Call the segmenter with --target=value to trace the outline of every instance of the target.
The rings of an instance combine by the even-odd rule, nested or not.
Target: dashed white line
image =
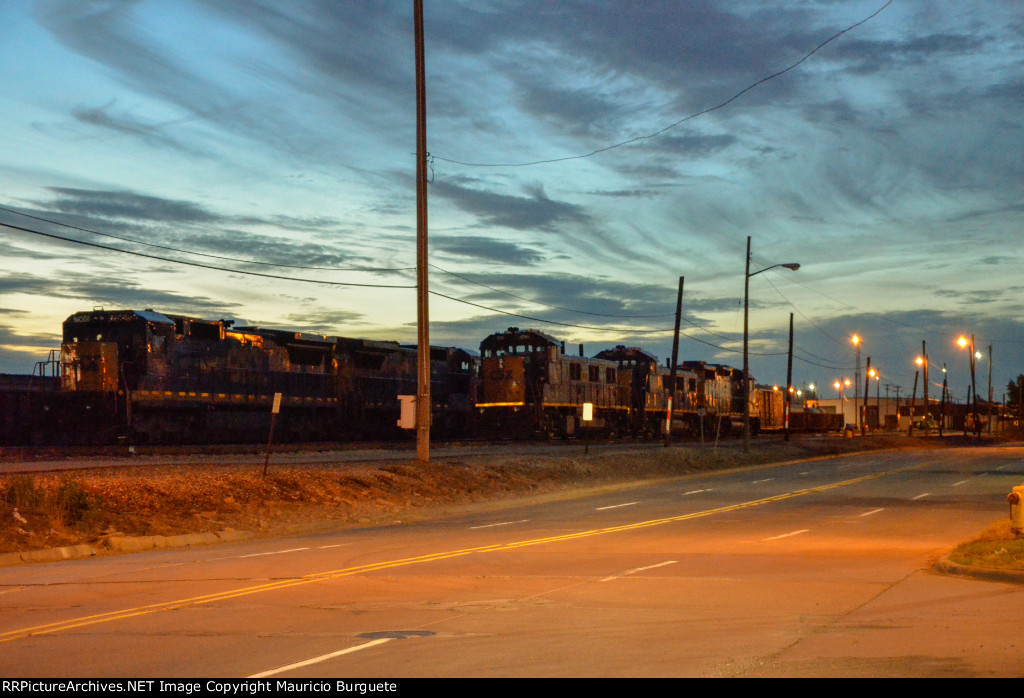
[[[773,480],[775,478],[764,478],[766,479],[757,480],[752,482],[751,484],[758,484],[768,482]]]
[[[952,486],[955,487],[959,486],[968,482],[969,482],[969,479],[965,479],[953,484]]]
[[[803,529],[763,539],[762,538],[762,542],[776,540],[793,536],[808,532],[810,529]]]
[[[674,560],[672,560],[644,567],[632,569],[600,580],[602,582],[609,581],[640,572],[665,566],[678,563]]]
[[[599,511],[618,508],[637,505],[641,502],[636,501],[632,502],[595,508]]]
[[[868,516],[884,511],[884,508],[879,508],[871,511],[865,512],[859,515],[859,517],[864,517]]]
[[[476,529],[480,529],[510,525],[528,522],[528,519],[523,519],[525,520],[512,521],[489,524],[485,525],[471,526],[470,529],[472,530]]]
[[[702,489],[694,490],[683,493],[683,497],[684,496],[695,494],[712,491],[709,487],[708,489]]]
[[[249,558],[261,556],[265,556],[281,554],[306,550],[310,549],[307,547],[298,548],[292,549],[258,553],[240,556],[240,558]]]
[[[388,642],[395,638],[381,638],[363,644],[296,663],[252,675],[246,678],[254,679],[263,678],[322,662],[332,658],[355,652]]]
[[[919,500],[929,496],[930,493],[922,493],[912,498],[912,500]]]

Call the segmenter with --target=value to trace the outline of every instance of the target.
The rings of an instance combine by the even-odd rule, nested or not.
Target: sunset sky
[[[772,270],[751,278],[751,367],[759,382],[784,382],[789,312],[796,314],[794,382],[827,384],[854,373],[854,332],[890,387],[909,394],[923,340],[934,367],[946,363],[955,397],[966,397],[968,356],[954,344],[960,333],[975,334],[982,397],[992,344],[995,399],[1023,368],[1024,4],[1016,0],[867,0],[465,2],[426,0],[431,290],[431,342],[475,349],[486,335],[512,326],[534,327],[594,353],[615,343],[646,347],[664,359],[669,353],[678,276],[685,276],[683,357],[742,366],[744,250],[752,236],[752,272],[782,262],[800,262],[800,271]],[[0,223],[104,246],[87,246],[0,226],[0,372],[24,373],[60,343],[60,323],[71,313],[93,307],[146,309],[335,335],[415,341],[415,102],[412,3],[396,1],[164,0],[5,0],[0,6],[0,63],[3,69]]]

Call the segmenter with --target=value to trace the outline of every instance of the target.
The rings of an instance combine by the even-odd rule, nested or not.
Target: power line
[[[586,158],[643,140],[653,139],[683,123],[725,107],[746,93],[769,81],[794,69],[834,40],[874,18],[889,6],[894,0],[888,0],[884,5],[870,15],[859,21],[832,35],[798,60],[785,68],[754,82],[719,104],[689,115],[653,133],[638,136],[596,149],[584,154],[517,163],[490,163],[468,162],[432,155],[438,160],[469,167],[523,167],[561,162]]]
[[[501,294],[549,308],[575,313],[605,317],[611,317],[631,319],[644,319],[674,317],[674,313],[653,314],[647,315],[615,314],[580,310],[549,304],[519,295],[488,285],[432,264],[431,267],[451,276]]]
[[[160,261],[229,273],[234,273],[283,280],[341,286],[380,288],[411,289],[416,287],[409,285],[376,284],[332,281],[308,279],[233,269],[197,262],[169,258],[95,243],[44,232],[0,222],[0,226],[48,238],[108,251],[112,251]]]
[[[307,266],[268,262],[230,257],[172,247],[102,232],[22,212],[15,209],[0,206],[0,211],[11,213],[42,222],[90,234],[154,248],[202,257],[248,264],[307,270],[330,271],[388,272],[412,270],[416,267],[383,268],[355,267],[327,267]]]

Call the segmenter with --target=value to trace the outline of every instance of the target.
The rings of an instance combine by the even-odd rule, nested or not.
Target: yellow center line
[[[244,596],[371,572],[483,553],[497,552],[635,530],[712,516],[718,514],[746,509],[852,485],[908,471],[926,467],[932,463],[918,465],[864,476],[829,484],[806,488],[758,499],[680,515],[547,537],[439,552],[309,574],[299,577],[214,593],[70,619],[0,633],[0,644],[32,636],[50,634],[71,629],[236,598]]]

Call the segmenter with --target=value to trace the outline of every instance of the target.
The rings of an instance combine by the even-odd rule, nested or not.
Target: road
[[[687,478],[629,489],[612,489],[560,502],[535,503],[420,524],[0,569],[0,673],[5,677],[112,677],[699,676],[1024,676],[1024,586],[938,575],[931,564],[950,548],[1006,515],[1005,494],[1024,480],[1024,448],[988,448],[879,453]]]

